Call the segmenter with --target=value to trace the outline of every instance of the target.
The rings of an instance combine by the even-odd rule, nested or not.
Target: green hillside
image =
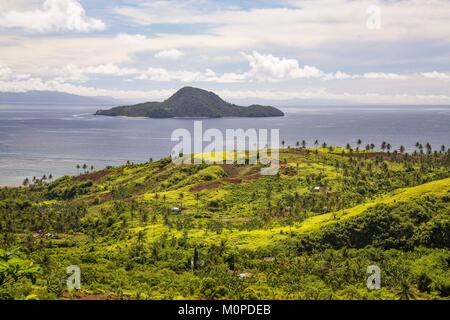
[[[281,169],[276,176],[260,176],[260,165],[175,165],[168,158],[142,164],[129,164],[51,181],[36,179],[23,188],[0,188],[0,298],[11,299],[308,299],[449,299],[450,293],[450,154],[446,152],[413,155],[394,153],[357,152],[339,148],[306,149],[298,147],[280,150]],[[69,264],[81,267],[81,291],[69,293],[66,288],[66,268]],[[376,264],[382,270],[382,289],[370,291],[366,288],[367,266]]]

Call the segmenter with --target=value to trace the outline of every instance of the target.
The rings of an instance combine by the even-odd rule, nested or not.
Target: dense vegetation
[[[0,194],[0,297],[6,299],[58,299],[62,298],[99,299],[415,299],[448,299],[450,294],[450,153],[446,150],[432,152],[431,147],[424,152],[420,145],[412,155],[401,150],[392,152],[385,142],[382,152],[374,152],[369,144],[364,151],[329,147],[307,149],[298,142],[297,147],[280,150],[281,168],[277,176],[260,176],[260,166],[211,164],[191,165],[175,165],[168,158],[142,164],[131,164],[49,181],[35,180],[20,188],[2,188]],[[66,292],[66,268],[69,264],[81,266],[82,287],[79,292]],[[368,290],[366,268],[376,264],[381,268],[382,284],[381,290]]]
[[[283,112],[276,108],[271,106],[253,105],[246,107],[236,105],[226,102],[212,92],[196,88],[188,87],[184,87],[178,91],[168,99],[162,102],[147,102],[130,106],[123,106],[117,107],[107,110],[97,110],[96,115],[137,117],[160,118],[187,117],[205,117],[209,118],[230,117],[263,117],[284,116]]]

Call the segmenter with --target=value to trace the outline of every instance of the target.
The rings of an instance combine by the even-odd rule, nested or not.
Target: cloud
[[[254,50],[251,54],[241,53],[248,61],[250,66],[250,70],[248,73],[248,77],[253,77],[258,80],[264,81],[309,78],[316,78],[324,76],[323,72],[315,67],[306,65],[304,67],[300,67],[298,61],[294,59],[289,59],[276,57],[270,54],[261,54]]]
[[[426,78],[432,79],[445,80],[450,80],[450,72],[447,73],[434,71],[432,72],[427,72],[421,73],[422,76]]]
[[[259,46],[282,45],[288,47],[316,48],[322,46],[327,46],[372,43],[424,41],[450,41],[450,30],[447,25],[450,18],[450,2],[445,0],[415,0],[395,1],[373,0],[323,0],[285,1],[269,8],[246,8],[214,7],[210,1],[181,1],[143,1],[137,6],[121,6],[113,9],[115,13],[133,25],[181,24],[202,25],[205,31],[203,46],[212,47],[216,46],[240,48],[255,48]],[[367,8],[373,5],[379,6],[381,14],[381,30],[372,30],[367,27]],[[181,43],[192,35],[171,34],[172,39],[177,38]]]
[[[215,90],[220,96],[226,99],[238,99],[251,98],[275,100],[313,99],[339,101],[375,104],[450,104],[450,96],[446,95],[418,94],[394,94],[366,93],[330,92],[322,87],[318,89],[311,89],[286,91],[268,90]],[[143,91],[145,90],[131,90],[109,89],[98,88],[90,86],[76,85],[53,79],[45,81],[40,78],[30,78],[25,80],[0,81],[0,92],[22,92],[32,90],[39,90],[58,91],[87,96],[110,96],[118,99],[135,100],[162,100],[167,98],[179,88],[175,88]]]
[[[81,67],[75,64],[70,64],[63,68],[56,69],[50,71],[50,74],[56,75],[59,80],[69,81],[85,82],[89,80],[89,75],[100,75],[117,76],[119,77],[124,76],[135,75],[139,73],[138,69],[133,68],[121,67],[115,64],[110,63],[98,65]]]
[[[157,52],[155,55],[156,58],[161,59],[177,60],[183,57],[184,55],[185,54],[181,51],[176,49],[167,49],[169,50],[165,50]]]
[[[87,16],[83,7],[77,0],[46,0],[43,4],[41,9],[18,11],[12,10],[0,15],[0,27],[9,28],[20,28],[35,32],[66,31],[85,32],[101,30],[105,29],[105,25],[100,19],[91,18]]]
[[[0,65],[0,80],[7,80],[11,78],[12,76],[12,71],[9,67],[2,65]]]

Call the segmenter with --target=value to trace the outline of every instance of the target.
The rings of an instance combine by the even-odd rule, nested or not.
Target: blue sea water
[[[194,119],[154,119],[94,116],[95,106],[70,106],[0,105],[0,185],[19,185],[25,177],[39,177],[51,173],[54,177],[77,174],[76,164],[93,166],[97,169],[110,165],[124,164],[128,160],[134,162],[147,161],[150,157],[156,159],[169,155],[175,143],[170,140],[172,131],[178,128],[185,128],[192,131]],[[202,119],[204,129],[217,128],[225,133],[225,129],[247,128],[264,129],[280,129],[280,140],[285,140],[287,145],[294,146],[296,141],[306,140],[310,147],[317,138],[321,144],[324,140],[328,145],[343,146],[349,143],[356,147],[356,139],[362,139],[364,145],[371,142],[378,146],[383,141],[387,141],[396,149],[402,144],[409,150],[413,150],[416,141],[423,143],[430,142],[436,150],[442,145],[450,146],[450,107],[441,106],[343,107],[311,107],[283,108],[287,116],[274,118],[238,118]]]

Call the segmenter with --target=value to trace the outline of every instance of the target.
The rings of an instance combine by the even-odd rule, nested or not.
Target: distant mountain
[[[28,91],[26,92],[0,92],[0,104],[68,104],[96,104],[94,105],[102,104],[109,105],[117,103],[117,100],[109,97],[89,97],[66,93],[62,92],[52,91]]]
[[[168,99],[162,102],[149,102],[128,106],[123,106],[117,107],[107,110],[98,110],[95,115],[118,116],[140,117],[159,118],[192,117],[205,117],[209,118],[230,117],[261,117],[284,116],[283,112],[276,108],[271,106],[253,105],[246,107],[240,106],[226,102],[213,92],[191,87],[184,87],[178,91]]]

